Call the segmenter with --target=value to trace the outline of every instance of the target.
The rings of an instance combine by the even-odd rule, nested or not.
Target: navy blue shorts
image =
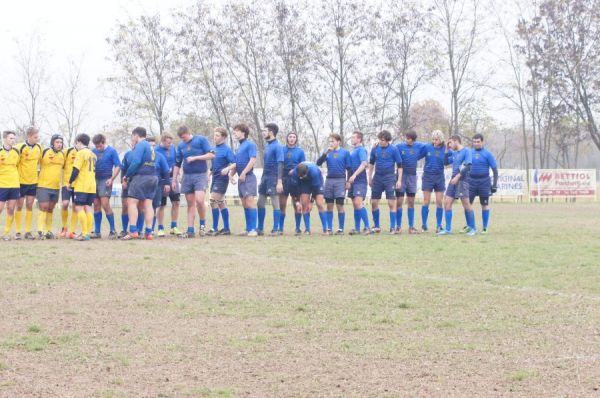
[[[160,207],[162,199],[164,192],[164,185],[158,184],[156,188],[155,196],[154,197],[152,201],[153,210],[154,209],[156,209]]]
[[[95,198],[96,197],[96,193],[92,193],[74,192],[73,197],[73,201],[75,205],[82,206],[92,206]]]
[[[450,184],[448,185],[445,196],[455,199],[469,198],[469,183],[465,180],[461,179],[456,185]]]
[[[403,174],[402,177],[402,185],[400,190],[396,190],[396,197],[403,197],[404,195],[411,196],[415,196],[417,191],[417,176],[413,175]]]
[[[491,195],[491,180],[489,176],[488,177],[478,178],[469,177],[469,198],[471,203],[473,203],[474,199],[478,196],[482,205],[487,205],[489,202],[489,198]]]
[[[73,196],[73,190],[71,189],[69,189],[65,186],[64,185],[61,189],[61,200],[64,201],[68,201],[72,200]]]
[[[28,196],[36,196],[37,188],[37,184],[21,184],[20,187],[20,195],[21,197]]]
[[[229,182],[229,178],[227,175],[223,176],[219,174],[220,175],[213,175],[211,185],[210,192],[220,193],[221,194],[225,194],[227,190]]]
[[[385,176],[377,175],[377,174],[373,177],[372,184],[372,191],[371,198],[377,200],[382,198],[383,191],[386,195],[386,199],[395,199],[395,190],[396,178],[397,178],[395,174],[390,174]]]
[[[355,182],[353,183],[348,191],[348,197],[350,198],[361,197],[365,200],[367,193],[367,187],[368,185],[366,181],[360,181],[360,182],[355,180]]]
[[[269,176],[263,174],[261,180],[260,184],[258,188],[258,193],[261,195],[270,196],[278,194],[276,189],[277,183],[277,176]]]
[[[317,186],[312,185],[310,181],[302,180],[300,180],[300,184],[298,188],[300,193],[303,194],[308,194],[313,196],[311,197],[314,197],[318,195],[324,195],[324,187],[322,181],[319,182],[321,183]]]
[[[155,175],[135,175],[132,179],[128,185],[128,197],[133,198],[139,200],[153,200],[155,196],[158,183],[158,177]]]
[[[5,202],[9,200],[16,200],[20,198],[20,188],[0,188],[0,202]]]
[[[445,178],[444,174],[432,174],[424,173],[422,177],[422,191],[433,192],[444,192],[446,187],[445,186]]]
[[[284,176],[282,181],[283,185],[283,191],[282,195],[285,197],[290,196],[294,198],[295,198],[299,197],[300,193],[300,191],[298,185],[294,184],[293,185],[292,179],[293,181],[292,177],[286,174]]]
[[[238,180],[238,184],[239,198],[243,198],[251,196],[257,196],[257,180],[256,175],[252,174],[247,174],[244,182]]]

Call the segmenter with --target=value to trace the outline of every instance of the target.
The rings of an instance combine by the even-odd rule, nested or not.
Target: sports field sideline
[[[0,268],[0,397],[41,396],[114,397],[137,396],[168,397],[291,396],[464,396],[598,396],[600,392],[600,228],[598,203],[556,204],[498,204],[493,205],[490,235],[469,237],[461,235],[435,237],[432,233],[413,236],[295,236],[247,238],[221,237],[186,240],[171,238],[134,242],[99,240],[86,243],[63,240],[0,242],[4,256]],[[241,229],[241,208],[232,207],[232,230]],[[456,230],[463,221],[462,215],[456,217]]]

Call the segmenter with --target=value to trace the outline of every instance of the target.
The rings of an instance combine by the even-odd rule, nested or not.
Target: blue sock
[[[284,230],[284,226],[286,215],[286,214],[280,212],[279,219],[279,223],[277,227],[277,228],[279,231],[283,231]]]
[[[115,224],[114,213],[110,213],[112,214],[107,214],[106,217],[109,223],[110,228],[110,232],[114,232],[116,231]]]
[[[218,228],[220,211],[218,207],[214,207],[216,208],[212,208],[212,228],[214,231],[218,231]]]
[[[154,215],[153,220],[151,231],[153,232],[155,230],[156,222],[156,215],[155,217]]]
[[[354,226],[355,231],[360,231],[361,214],[361,210],[363,209],[354,209],[354,218],[355,228]]]
[[[158,228],[159,231],[164,230],[164,225],[160,224],[159,223]]]
[[[122,227],[122,231],[127,231],[129,224],[129,217],[127,213],[121,215]]]
[[[423,205],[421,209],[421,213],[422,223],[423,226],[427,227],[428,223],[429,207],[429,205]]]
[[[170,225],[171,230],[172,229],[177,227],[177,222],[172,221]]]
[[[327,218],[327,230],[333,231],[333,211],[328,211],[326,212]]]
[[[257,230],[263,231],[264,229],[264,223],[266,215],[266,208],[258,208],[257,215],[258,213],[258,219]]]
[[[95,231],[96,234],[99,234],[101,230],[102,212],[94,212]]]
[[[250,231],[249,226],[250,228],[250,213],[248,208],[244,208],[245,223],[246,227],[245,229],[247,233],[248,232]]]
[[[220,210],[224,226],[224,230],[228,231],[230,230],[229,219],[229,213],[228,208],[224,208]]]
[[[370,228],[370,224],[369,222],[367,209],[364,207],[360,209],[361,218],[363,222],[366,229],[368,229]]]
[[[280,221],[281,211],[278,209],[274,209],[273,212],[273,226],[272,230],[277,231],[279,230]]]
[[[390,219],[390,229],[395,229],[397,224],[397,212],[390,211],[389,217]]]
[[[143,230],[144,224],[145,219],[143,214],[138,214],[137,222],[136,223],[137,231],[141,231],[140,232]]]
[[[453,214],[452,210],[446,210],[445,212],[445,216],[446,226],[445,228],[447,232],[451,232],[452,228],[452,220]]]
[[[187,233],[191,235],[194,235],[195,232],[193,227],[188,227],[187,229]]]
[[[305,229],[305,230],[309,231],[311,230],[310,213],[303,213],[302,216],[304,221]],[[319,214],[321,218],[321,222],[323,222],[323,220],[321,216],[321,213],[319,213]]]
[[[338,212],[338,227],[343,231],[345,227],[345,212]]]
[[[440,227],[441,229],[444,211],[443,207],[436,207],[436,227]]]
[[[396,224],[398,228],[400,228],[402,227],[403,209],[401,208],[396,211]]]
[[[380,228],[380,210],[378,209],[374,210],[372,210],[372,215],[375,229],[376,228]]]
[[[300,213],[295,213],[295,229],[296,231],[300,231],[301,226],[302,214]],[[282,227],[281,230],[283,230],[283,220],[281,223]],[[309,215],[310,217],[310,214]]]
[[[152,228],[150,228],[146,227],[145,229],[145,233],[147,234],[151,234],[153,232]]]
[[[205,226],[206,222],[206,220],[204,219],[200,219],[199,222],[200,227]]]
[[[250,223],[249,227],[251,231],[257,229],[257,226],[258,212],[256,208],[251,208],[250,210],[249,208],[250,219]]]
[[[471,229],[475,230],[476,229],[475,220],[475,214],[473,210],[471,210],[467,212],[469,217],[468,220],[468,225]]]
[[[319,215],[321,222],[323,230],[323,232],[326,232],[328,227],[327,214],[326,210],[322,212],[319,212]],[[305,220],[306,222],[306,219]]]
[[[133,224],[131,224],[129,228],[130,228],[130,233],[134,233],[138,231],[137,225]]]
[[[407,213],[408,215],[408,220],[409,228],[414,228],[414,218],[415,214],[414,208],[410,208],[409,206]]]
[[[482,210],[482,215],[483,229],[487,229],[488,227],[490,215],[490,210],[488,209],[484,209],[486,210]]]

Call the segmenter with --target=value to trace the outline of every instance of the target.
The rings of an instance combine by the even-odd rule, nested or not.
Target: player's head
[[[408,144],[411,144],[415,142],[417,138],[417,134],[414,130],[410,130],[404,134],[405,140]]]
[[[286,141],[287,146],[292,147],[296,146],[298,141],[298,138],[296,133],[295,132],[291,132],[287,134]]]
[[[134,128],[131,134],[131,140],[132,146],[134,146],[140,141],[146,139],[147,133],[146,129],[143,127],[137,127],[135,128]]]
[[[180,139],[184,142],[188,142],[192,139],[192,135],[191,131],[189,127],[185,125],[181,125],[177,130],[177,134]]]
[[[444,137],[443,133],[439,130],[434,130],[431,134],[432,144],[437,147],[440,146],[444,145]]]
[[[264,139],[267,140],[271,140],[275,138],[279,130],[278,125],[274,123],[267,123],[261,131]]]
[[[26,133],[26,138],[27,142],[31,145],[38,143],[39,143],[40,139],[39,135],[39,128],[34,126],[31,126],[27,128]]]
[[[146,139],[146,141],[152,146],[150,147],[155,147],[156,143],[156,138],[153,136],[148,136]]]
[[[7,130],[2,133],[2,137],[3,143],[6,146],[11,147],[15,145],[16,137],[16,133],[13,131]]]
[[[484,142],[484,138],[482,134],[478,133],[472,137],[472,140],[473,148],[478,150],[483,148]]]
[[[302,163],[301,163],[297,165],[297,174],[299,179],[303,179],[307,177],[308,173],[308,167],[306,164]]]
[[[337,149],[340,147],[341,141],[342,139],[340,135],[336,133],[334,133],[329,135],[329,144],[330,148]]]
[[[92,141],[92,142],[97,150],[102,151],[105,149],[106,145],[106,137],[102,134],[97,134],[93,136]]]
[[[250,131],[249,127],[245,124],[244,123],[240,123],[240,124],[235,125],[233,130],[235,138],[239,141],[243,140],[248,138]]]
[[[228,134],[227,130],[223,127],[216,127],[214,130],[213,137],[215,145],[219,145],[224,143],[226,140],[228,136]]]
[[[363,133],[360,131],[357,130],[353,132],[351,136],[351,144],[352,146],[356,146],[362,144],[363,142]]]
[[[63,149],[64,141],[62,135],[58,134],[53,134],[50,140],[50,147],[55,151],[60,151]]]
[[[387,147],[390,143],[392,141],[392,137],[391,133],[387,130],[382,130],[377,136],[379,142],[379,146],[383,147]]]
[[[163,132],[160,137],[160,145],[163,147],[168,149],[172,145],[173,137],[169,132]]]
[[[78,134],[75,138],[75,146],[76,146],[78,150],[88,147],[90,142],[90,136],[84,133],[80,134]]]
[[[449,140],[448,143],[449,148],[453,150],[460,150],[462,146],[462,140],[460,136],[458,135],[452,135]]]

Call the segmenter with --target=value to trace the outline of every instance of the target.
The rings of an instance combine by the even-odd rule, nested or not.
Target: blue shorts
[[[104,179],[96,179],[96,196],[100,198],[101,197],[106,197],[110,198],[112,194],[112,184],[109,186],[106,185],[106,180],[107,182],[108,178]]]
[[[353,183],[348,191],[348,197],[350,198],[361,197],[365,200],[367,193],[367,187],[368,185],[366,181],[360,181],[360,182],[355,180],[355,182]]]
[[[417,176],[413,175],[403,174],[402,177],[402,185],[400,190],[396,190],[396,197],[403,197],[404,195],[411,196],[415,196],[417,191]]]
[[[293,178],[285,173],[282,181],[283,185],[283,191],[282,195],[285,197],[290,196],[293,198],[296,198],[300,196],[300,191],[298,185],[292,183]]]
[[[59,190],[57,189],[41,188],[42,187],[38,188],[36,194],[36,198],[39,203],[43,203],[52,202],[54,203],[58,202],[59,198]]]
[[[239,198],[243,198],[251,196],[257,196],[257,180],[256,175],[252,174],[247,174],[244,182],[238,180],[238,184]]]
[[[131,180],[128,186],[128,190],[127,194],[129,198],[133,198],[139,200],[152,200],[155,198],[158,181],[158,176],[154,175],[135,175]]]
[[[322,182],[317,186],[312,185],[309,181],[300,180],[300,184],[298,189],[301,194],[307,194],[312,196],[313,197],[320,195],[324,195],[324,188]]]
[[[208,183],[208,178],[207,173],[184,174],[181,183],[181,193],[188,194],[202,191],[206,191]]]
[[[73,196],[73,189],[69,189],[65,186],[64,185],[61,189],[61,200],[64,201],[68,201],[72,200]]]
[[[396,178],[397,178],[395,174],[391,174],[383,176],[377,174],[373,177],[372,184],[372,191],[371,198],[378,200],[382,198],[383,191],[386,195],[386,199],[390,200],[395,198],[395,190]]]
[[[164,185],[158,184],[156,188],[155,196],[154,197],[152,201],[152,205],[153,209],[156,209],[160,207],[164,191]]]
[[[477,178],[470,177],[468,181],[469,185],[469,199],[472,204],[476,196],[479,196],[481,205],[488,205],[491,194],[491,179],[488,175],[487,177]]]
[[[82,206],[92,206],[96,195],[95,193],[74,192],[73,197],[73,201],[75,205]]]
[[[340,198],[345,198],[346,194],[346,187],[345,189],[346,179],[343,177],[339,178],[333,177],[327,177],[324,188],[324,195],[325,199],[332,200]]]
[[[20,195],[21,197],[28,196],[36,196],[37,186],[37,184],[21,184],[20,187]]]
[[[469,198],[469,183],[465,180],[461,179],[456,185],[449,184],[446,191],[445,196],[455,199]]]
[[[16,200],[20,198],[20,188],[0,188],[0,202],[5,202],[9,200]]]
[[[424,173],[422,177],[422,191],[433,192],[445,192],[445,178],[444,174],[432,174]]]
[[[276,189],[277,183],[277,176],[271,176],[263,174],[261,180],[260,184],[258,188],[258,193],[261,195],[270,196],[278,194]]]
[[[227,175],[223,176],[219,174],[220,175],[213,175],[212,180],[210,191],[211,192],[219,193],[221,194],[225,194],[227,190],[229,182],[229,178]]]

